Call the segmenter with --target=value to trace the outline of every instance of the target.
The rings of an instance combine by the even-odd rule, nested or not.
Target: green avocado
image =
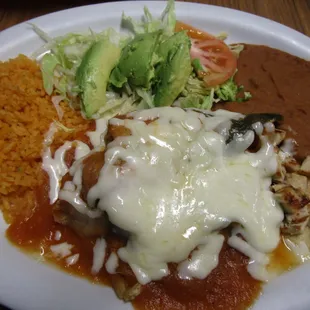
[[[105,38],[93,44],[85,54],[80,65],[77,70],[76,75],[76,81],[80,91],[81,104],[81,108],[87,118],[91,118],[106,102],[106,89],[110,74],[120,58],[121,50],[118,46],[110,42],[109,38]]]
[[[141,34],[136,35],[134,39],[127,44],[123,50],[118,64],[111,73],[110,79],[110,83],[120,89],[127,81],[131,87],[141,87],[147,89],[149,89],[155,74],[154,66],[161,60],[157,56],[155,51],[161,36],[161,31],[157,31],[157,32]]]
[[[192,71],[190,52],[191,42],[185,32],[178,32],[161,43],[158,49],[158,54],[164,61],[157,67],[156,76],[157,81],[154,90],[155,95],[154,100],[154,106],[171,106],[175,100],[184,88],[189,77]]]

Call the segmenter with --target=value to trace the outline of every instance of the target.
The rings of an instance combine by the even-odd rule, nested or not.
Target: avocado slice
[[[161,31],[157,31],[157,32],[141,34],[136,35],[133,40],[128,43],[123,50],[118,64],[111,73],[110,79],[110,83],[120,89],[127,81],[130,86],[139,87],[149,89],[152,81],[155,75],[155,71],[154,66],[160,61],[155,52],[157,46],[161,35]]]
[[[185,87],[187,81],[192,71],[190,52],[191,42],[185,32],[178,32],[161,43],[158,49],[158,55],[165,60],[158,66],[156,74],[157,80],[154,90],[155,95],[154,100],[154,106],[170,106]]]
[[[117,63],[120,57],[121,51],[120,47],[111,42],[108,37],[96,42],[88,49],[83,58],[81,63],[76,72],[76,81],[80,90],[81,108],[87,118],[91,118],[106,102],[106,90],[109,79],[110,73]]]

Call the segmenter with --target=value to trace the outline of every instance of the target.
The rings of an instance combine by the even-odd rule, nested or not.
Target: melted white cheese
[[[295,140],[291,138],[290,138],[283,140],[283,143],[280,148],[283,152],[289,156],[292,156],[296,154],[296,148],[297,144]]]
[[[75,254],[66,258],[66,264],[69,266],[73,265],[77,263],[79,259],[79,254],[77,254],[79,253]]]
[[[57,242],[58,241],[60,240],[62,235],[60,231],[57,230],[55,233],[54,238]]]
[[[70,175],[74,177],[72,181],[66,181],[63,187],[59,192],[59,199],[66,201],[72,206],[79,212],[86,215],[91,218],[95,218],[100,217],[102,213],[101,210],[95,209],[97,210],[91,210],[84,201],[80,198],[80,193],[82,185],[82,176],[83,166],[82,162],[78,156],[78,159],[72,166],[69,171]]]
[[[105,257],[106,247],[106,241],[102,238],[98,238],[93,249],[93,263],[92,268],[91,270],[92,274],[96,274],[100,271],[103,266]]]
[[[75,187],[76,188],[73,182],[71,181],[66,181],[63,187],[63,190],[74,191],[75,191]]]
[[[57,128],[57,127],[53,121],[50,126],[48,131],[45,136],[44,139],[43,143],[44,147],[47,147],[51,145],[53,141],[55,133],[56,133],[58,129]]]
[[[261,135],[263,133],[264,127],[262,123],[261,122],[257,122],[253,124],[252,127],[256,133],[257,135]]]
[[[52,204],[56,202],[59,197],[60,183],[62,178],[69,170],[65,162],[65,155],[67,151],[71,149],[74,144],[76,146],[75,153],[75,160],[79,160],[88,154],[90,151],[89,147],[84,143],[80,141],[75,141],[71,142],[67,141],[60,147],[56,151],[53,158],[50,147],[46,147],[43,154],[42,159],[42,167],[44,171],[46,171],[49,177],[49,186],[50,184],[49,195],[50,203]],[[83,172],[79,171],[77,172],[81,174]]]
[[[68,172],[68,168],[65,162],[65,155],[66,151],[70,149],[73,143],[68,141],[58,149],[56,151],[53,158],[51,154],[51,151],[49,147],[44,151],[42,163],[43,170],[44,170],[48,173],[50,182],[49,196],[51,204],[55,203],[58,198],[58,194],[60,189],[60,181],[64,175]]]
[[[63,258],[70,255],[71,254],[71,250],[73,247],[73,245],[66,243],[68,242],[63,242],[65,243],[62,243],[50,246],[50,250],[52,251],[54,255],[58,257]]]
[[[179,264],[178,269],[180,278],[187,279],[196,278],[200,279],[204,279],[218,264],[218,257],[223,245],[224,240],[224,236],[219,234],[212,234],[205,238],[205,244],[200,244],[196,250],[195,249],[191,255],[191,258],[186,260]]]
[[[207,115],[189,110],[167,107],[130,113],[133,119],[110,119],[111,124],[124,126],[130,129],[132,134],[128,136],[118,137],[108,145],[105,157],[105,164],[100,173],[98,182],[88,193],[88,205],[94,207],[99,199],[98,208],[108,214],[110,222],[131,234],[127,245],[118,251],[119,257],[130,265],[140,283],[144,284],[161,278],[169,273],[167,262],[181,263],[179,267],[180,276],[203,278],[217,265],[217,257],[223,241],[221,236],[212,234],[233,222],[242,224],[244,232],[244,238],[250,246],[258,252],[267,253],[275,249],[279,241],[279,226],[283,218],[283,212],[278,206],[269,187],[271,183],[271,175],[276,172],[277,162],[272,145],[262,138],[263,149],[256,153],[243,152],[252,142],[254,138],[253,131],[234,140],[227,146],[225,142],[225,129],[232,119],[241,118],[240,114],[223,111],[211,112]],[[196,266],[187,260],[190,253],[198,247],[197,251],[193,253]],[[147,126],[143,120],[158,118]],[[124,162],[122,166],[118,164],[120,160]],[[257,125],[257,132],[262,129]]]
[[[66,201],[72,205],[77,211],[83,214],[85,214],[91,218],[95,218],[99,217],[103,213],[99,210],[90,210],[85,202],[81,199],[79,191],[61,190],[59,194],[59,199]]]
[[[102,118],[96,120],[96,127],[95,131],[91,131],[87,132],[88,137],[89,137],[92,144],[94,148],[99,146],[104,145],[104,137],[107,131],[107,128],[108,120],[104,118]]]
[[[89,154],[90,150],[90,149],[87,144],[86,144],[82,142],[80,140],[77,144],[75,151],[75,160],[78,160],[84,157]]]
[[[119,264],[118,259],[118,255],[117,257],[116,253],[112,252],[109,257],[105,265],[107,272],[111,274],[115,274],[116,272],[116,270]]]
[[[228,240],[228,244],[233,248],[237,250],[250,258],[250,261],[248,266],[248,270],[251,275],[255,278],[262,281],[268,281],[270,277],[266,268],[267,264],[269,263],[269,259],[267,255],[262,253],[258,251],[248,243],[240,238],[240,237],[233,235]]]
[[[268,122],[264,124],[264,128],[268,134],[269,133],[276,131],[275,130],[275,126],[272,122]]]

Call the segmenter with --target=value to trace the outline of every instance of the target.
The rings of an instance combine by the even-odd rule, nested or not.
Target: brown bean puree
[[[310,62],[281,51],[264,46],[249,45],[245,45],[245,49],[241,53],[238,62],[238,71],[235,78],[238,85],[243,85],[245,90],[251,92],[252,97],[249,101],[241,103],[236,102],[221,104],[217,104],[216,108],[222,108],[246,114],[263,112],[278,113],[283,114],[286,130],[289,125],[292,129],[292,135],[297,141],[299,145],[299,153],[302,158],[310,153],[310,131],[307,127],[310,120]]]

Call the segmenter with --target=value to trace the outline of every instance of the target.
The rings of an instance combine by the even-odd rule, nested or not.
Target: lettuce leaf
[[[204,82],[197,77],[193,74],[189,77],[189,78],[182,93],[182,96],[186,96],[192,94],[206,96],[210,94],[211,89],[206,87]]]
[[[205,87],[203,82],[196,77],[195,76],[191,76],[188,81],[185,89],[182,94],[184,96],[179,98],[178,103],[182,108],[194,108],[205,109],[207,110],[212,108],[213,104],[220,101],[225,102],[230,102],[234,101],[241,102],[249,100],[253,96],[248,92],[244,92],[242,97],[238,96],[243,88],[243,86],[238,86],[235,82],[233,77],[232,77],[224,83],[216,87],[209,89]]]
[[[240,54],[244,49],[244,45],[242,44],[232,44],[230,45],[229,46],[229,47],[233,54],[238,58]]]
[[[90,28],[85,34],[71,33],[62,36],[53,38],[36,26],[32,25],[34,31],[46,42],[44,46],[37,51],[34,55],[36,57],[40,56],[40,61],[45,91],[51,95],[55,95],[60,98],[69,102],[73,108],[79,108],[79,100],[78,95],[80,91],[77,86],[75,79],[76,71],[80,64],[86,52],[93,43],[106,37],[114,43],[118,44],[121,48],[125,47],[132,36],[124,36],[110,28],[98,33],[93,32]],[[238,87],[234,81],[233,77],[221,85],[213,88],[207,88],[203,82],[193,73],[189,78],[186,85],[178,99],[176,105],[186,108],[191,107],[202,109],[211,109],[214,103],[221,101],[244,101],[250,98],[251,94],[247,92],[243,92],[243,97],[237,96],[243,87]],[[145,109],[154,107],[153,101],[154,95],[151,89],[133,88],[126,82],[121,89],[114,88],[110,85],[107,92],[107,104],[93,118],[105,117],[109,117],[139,109]],[[155,18],[151,13],[147,7],[144,7],[144,14],[141,20],[137,21],[123,13],[122,18],[122,26],[130,30],[134,35],[138,34],[155,32],[161,30],[163,40],[173,35],[176,23],[175,6],[174,0],[168,0],[166,7],[159,18]],[[229,45],[233,53],[238,57],[244,46],[241,44]],[[195,68],[201,68],[200,60],[193,60],[191,65]],[[223,33],[218,36],[219,39],[225,40],[227,35]],[[154,57],[155,65],[159,60]],[[157,56],[155,52],[153,56]]]
[[[219,101],[219,99],[216,99],[214,95],[215,94],[214,89],[211,89],[210,94],[206,96],[201,95],[197,94],[191,94],[186,97],[181,97],[178,101],[178,105],[183,108],[196,108],[200,109],[209,110],[211,109],[214,103]]]
[[[234,82],[233,77],[232,77],[224,83],[217,88],[216,87],[215,93],[216,97],[225,102],[226,101],[236,101],[237,97],[237,95],[242,88],[238,87],[238,85]]]
[[[60,64],[57,57],[55,55],[48,53],[43,56],[41,63],[41,69],[43,80],[43,82],[44,88],[47,94],[50,95],[53,93],[54,87],[54,72],[56,68],[57,65]]]
[[[168,0],[166,7],[159,18],[154,18],[147,7],[144,7],[144,14],[141,21],[137,21],[130,17],[125,15],[123,12],[122,19],[122,26],[130,30],[135,34],[147,33],[162,30],[164,35],[171,36],[174,32],[176,21],[175,9],[175,5],[174,0]]]
[[[50,51],[46,51],[40,62],[44,86],[46,92],[51,95],[54,91],[58,95],[62,96],[66,101],[70,102],[72,107],[77,108],[78,106],[76,103],[79,90],[76,84],[75,79],[76,71],[80,64],[86,52],[93,43],[107,36],[111,42],[122,45],[126,43],[127,37],[123,37],[112,28],[106,30],[99,33],[95,33],[90,29],[85,34],[71,33],[67,34],[67,35],[54,38],[50,38],[44,31],[33,25],[35,31],[41,38],[47,42],[46,48]]]
[[[137,99],[135,95],[127,96],[126,94],[118,95],[117,93],[109,91],[106,96],[107,96],[107,101],[104,107],[103,107],[92,117],[96,119],[101,118],[111,118],[118,114],[124,114],[128,113],[137,109],[136,103]]]
[[[144,89],[139,88],[135,89],[135,90],[138,96],[142,99],[139,105],[140,105],[140,107],[150,108],[154,108],[153,97],[150,90],[148,91]]]

